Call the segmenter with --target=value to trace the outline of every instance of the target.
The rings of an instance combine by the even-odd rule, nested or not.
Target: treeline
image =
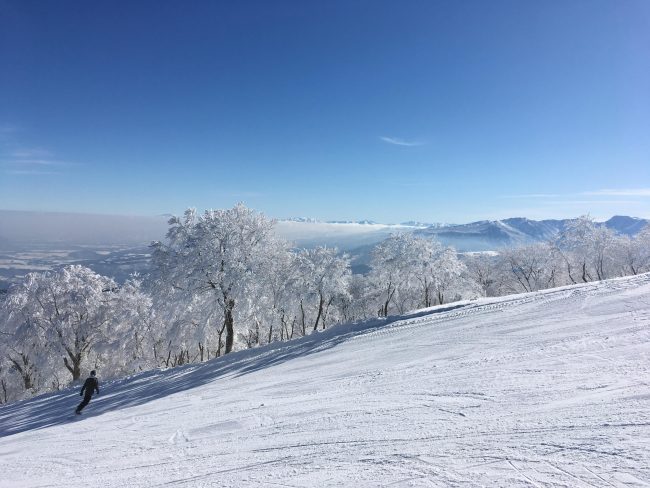
[[[190,208],[182,218],[171,218],[166,241],[152,243],[152,268],[147,276],[134,276],[122,285],[81,266],[69,266],[57,271],[29,274],[21,283],[12,287],[0,305],[0,402],[14,401],[41,392],[64,388],[92,369],[98,369],[105,379],[157,367],[169,367],[211,359],[241,348],[248,348],[307,335],[337,323],[389,315],[463,299],[517,293],[650,271],[650,227],[633,238],[619,235],[583,216],[569,223],[563,233],[552,242],[507,249],[497,253],[470,253],[461,255],[435,241],[406,234],[394,235],[377,245],[373,252],[369,274],[352,275],[349,257],[331,248],[295,249],[272,233],[274,222],[240,204],[232,209],[207,211],[200,215]]]

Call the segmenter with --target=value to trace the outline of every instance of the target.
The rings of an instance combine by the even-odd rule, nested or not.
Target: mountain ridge
[[[516,246],[553,240],[562,232],[567,224],[576,219],[556,219],[534,220],[523,217],[516,217],[500,220],[486,220],[442,227],[430,227],[413,231],[417,235],[436,238],[444,244],[455,247],[458,251],[483,251],[512,246]],[[596,223],[623,235],[633,236],[649,224],[650,220],[635,217],[623,216],[614,216],[606,221]]]

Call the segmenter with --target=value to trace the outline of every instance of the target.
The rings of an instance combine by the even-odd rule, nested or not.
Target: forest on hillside
[[[275,222],[241,204],[229,209],[203,212],[188,208],[183,217],[171,217],[166,241],[151,243],[152,263],[146,274],[134,275],[123,284],[77,264],[54,271],[31,273],[0,298],[0,402],[6,403],[66,387],[78,381],[89,369],[97,369],[103,378],[112,378],[154,368],[165,368],[212,359],[237,350],[305,336],[336,324],[392,315],[449,302],[525,292],[650,272],[650,225],[633,237],[620,235],[584,216],[571,220],[560,234],[550,241],[485,253],[460,254],[433,239],[405,233],[392,235],[374,247],[368,274],[352,274],[349,256],[333,248],[298,249],[272,232]]]

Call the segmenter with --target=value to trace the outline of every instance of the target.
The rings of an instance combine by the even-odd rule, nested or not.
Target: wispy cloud
[[[616,196],[639,197],[650,197],[650,188],[637,188],[635,189],[604,189],[596,191],[584,192],[580,193],[583,195],[598,196]]]
[[[535,194],[525,194],[507,195],[503,195],[498,198],[511,199],[536,199],[553,198],[557,198],[563,196],[559,194],[550,194],[539,193]]]
[[[16,175],[45,175],[60,174],[64,168],[78,165],[78,163],[56,159],[50,151],[38,148],[23,148],[19,149],[15,149],[3,156],[0,154],[0,168],[3,168],[5,174]]]
[[[5,171],[6,174],[17,175],[52,175],[61,174],[60,172],[52,171],[46,171],[34,169],[17,170],[12,169]]]
[[[402,139],[384,136],[380,136],[380,139],[385,142],[391,144],[401,146],[413,147],[414,146],[421,146],[426,144],[426,142],[418,141],[407,141]]]
[[[22,158],[20,159],[28,158],[26,159],[33,158],[52,158],[52,152],[43,149],[37,148],[32,148],[28,149],[21,149],[15,150],[10,153],[13,158]]]
[[[606,200],[598,199],[600,200],[574,199],[565,199],[561,200],[556,200],[544,201],[540,203],[543,205],[610,205],[608,204],[614,205],[627,204],[631,205],[638,204],[641,202],[634,200],[621,200],[617,199],[613,200]]]
[[[638,188],[636,189],[607,189],[592,191],[587,191],[563,194],[548,194],[542,193],[506,195],[499,196],[499,198],[508,199],[556,199],[559,201],[568,201],[565,199],[574,199],[582,197],[650,197],[650,188]]]
[[[32,165],[37,166],[67,166],[74,165],[75,163],[64,161],[49,159],[10,159],[12,160],[2,161],[3,164],[19,166],[28,166]]]
[[[79,163],[58,159],[52,151],[39,147],[35,147],[21,144],[17,137],[22,130],[17,126],[5,123],[0,123],[0,172],[9,175],[37,176],[42,175],[51,175],[62,174],[66,168],[81,165]]]

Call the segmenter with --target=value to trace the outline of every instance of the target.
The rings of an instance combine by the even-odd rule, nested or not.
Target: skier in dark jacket
[[[99,388],[98,381],[96,377],[96,371],[90,371],[90,376],[86,379],[80,393],[80,396],[84,396],[83,400],[78,406],[75,413],[79,415],[81,411],[90,401],[95,390],[99,395]]]

